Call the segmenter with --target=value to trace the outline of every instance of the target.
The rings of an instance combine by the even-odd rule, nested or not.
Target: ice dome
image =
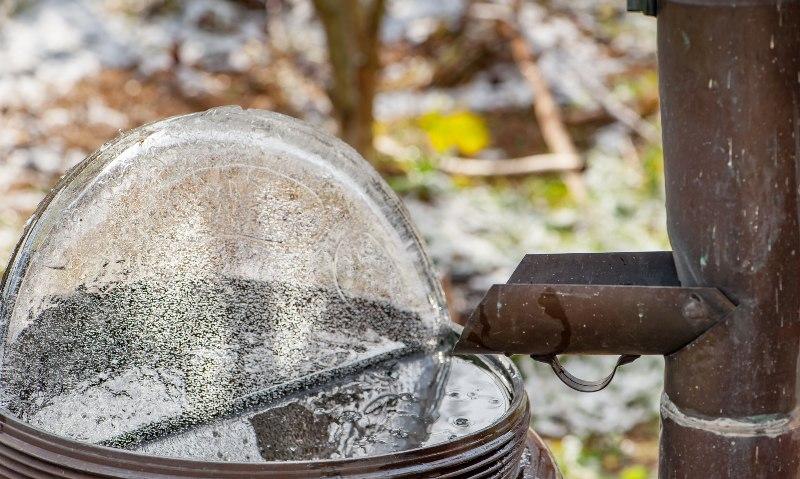
[[[74,440],[123,447],[212,422],[344,374],[358,374],[367,366],[414,353],[431,353],[439,348],[449,323],[442,294],[428,260],[399,200],[367,163],[345,144],[300,122],[274,113],[226,107],[157,122],[126,133],[107,144],[68,173],[36,212],[18,246],[4,278],[0,316],[4,338],[0,352],[2,409],[34,427]]]

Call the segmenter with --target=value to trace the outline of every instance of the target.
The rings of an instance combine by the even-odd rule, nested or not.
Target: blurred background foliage
[[[0,0],[0,270],[4,267],[29,215],[65,171],[119,132],[163,117],[230,104],[281,111],[338,134],[368,158],[403,198],[439,270],[453,316],[462,319],[492,282],[504,282],[524,253],[667,249],[655,58],[655,27],[653,19],[625,12],[623,0],[438,0]],[[547,367],[518,357],[533,404],[535,428],[547,438],[566,478],[655,478],[661,362],[646,358],[625,367],[608,389],[590,396],[570,391],[555,380]],[[608,358],[566,358],[574,373],[599,378],[610,367]]]

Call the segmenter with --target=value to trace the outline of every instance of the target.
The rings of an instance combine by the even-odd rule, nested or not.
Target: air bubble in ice
[[[457,417],[451,419],[453,424],[456,426],[461,427],[465,427],[469,426],[469,421],[467,418],[463,417]]]

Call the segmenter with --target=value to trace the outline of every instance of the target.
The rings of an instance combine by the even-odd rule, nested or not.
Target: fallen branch
[[[582,160],[578,156],[553,153],[528,156],[510,159],[469,159],[454,157],[446,157],[439,160],[438,168],[443,172],[454,175],[479,177],[525,175],[552,172],[569,172],[573,173],[583,167]]]
[[[534,100],[534,112],[544,139],[548,147],[555,155],[577,159],[579,164],[575,170],[582,169],[582,160],[563,121],[560,109],[551,92],[548,84],[537,63],[536,58],[527,41],[522,34],[515,20],[519,15],[520,2],[516,2],[513,16],[501,24],[503,30],[510,42],[512,55],[520,71],[529,84],[533,92]],[[567,171],[564,176],[564,180],[572,194],[578,202],[583,202],[587,195],[585,185],[582,178],[577,171]]]
[[[578,76],[584,86],[595,101],[599,103],[604,110],[611,116],[626,126],[649,143],[657,144],[661,144],[661,135],[658,129],[639,115],[639,113],[614,97],[610,90],[599,80],[583,72],[583,70],[571,60],[566,63]]]

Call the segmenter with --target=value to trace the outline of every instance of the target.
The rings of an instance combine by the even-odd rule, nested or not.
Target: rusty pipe
[[[467,322],[454,351],[458,353],[481,354],[504,353],[542,356],[572,353],[585,354],[662,355],[675,352],[705,332],[733,309],[733,304],[716,289],[647,286],[601,285],[515,284],[493,285]]]
[[[661,477],[795,478],[800,476],[800,241],[799,203],[800,141],[800,3],[796,0],[661,0],[658,15],[658,47],[665,160],[668,229],[680,281],[685,286],[716,286],[739,305],[735,312],[696,341],[666,358],[665,391],[662,401]]]

